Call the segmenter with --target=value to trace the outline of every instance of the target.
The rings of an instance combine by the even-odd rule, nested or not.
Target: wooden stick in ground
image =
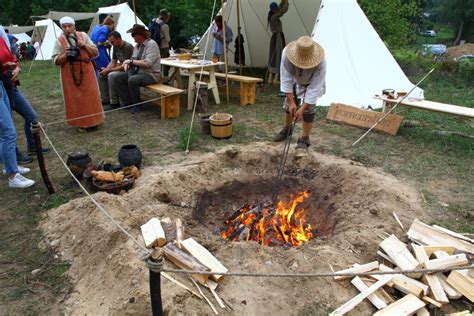
[[[403,231],[405,231],[405,229],[403,225],[399,219],[395,212],[393,212],[393,215]]]
[[[201,296],[190,288],[184,284],[177,280],[172,277],[166,273],[165,272],[161,272],[161,276],[162,276],[171,282],[172,282],[186,290],[193,294],[195,296],[202,300],[202,296]]]
[[[366,298],[372,294],[378,289],[382,287],[386,284],[391,281],[392,277],[391,274],[383,277],[364,291],[360,293],[356,296],[342,305],[330,314],[330,316],[342,315],[348,312],[354,308],[359,304]]]
[[[214,289],[213,286],[208,286],[209,289],[221,308],[224,309],[227,307],[225,305]]]
[[[202,297],[204,298],[214,313],[214,314],[218,315],[218,313],[217,311],[213,305],[207,297],[206,297],[202,291],[199,286],[194,279],[190,278],[193,283],[197,288]]]

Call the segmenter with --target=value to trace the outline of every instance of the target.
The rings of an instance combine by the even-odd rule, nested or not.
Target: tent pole
[[[239,70],[239,74],[242,75],[242,69],[241,50],[241,35],[240,16],[240,0],[237,0],[237,17],[238,39],[238,46],[237,51],[238,49]]]
[[[228,66],[227,53],[226,34],[226,22],[224,16],[225,16],[224,11],[224,0],[221,0],[222,24],[223,22],[223,34],[224,54],[225,71],[226,83],[226,93],[227,103],[229,103],[229,90],[228,71]]]
[[[132,1],[133,7],[135,22],[136,25],[137,23],[137,16],[136,11],[135,0]]]

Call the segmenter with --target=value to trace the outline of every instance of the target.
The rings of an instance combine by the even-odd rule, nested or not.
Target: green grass
[[[327,108],[318,108],[311,138],[311,150],[354,160],[368,167],[378,167],[413,185],[425,197],[424,209],[431,215],[433,222],[461,232],[473,232],[474,196],[472,188],[474,152],[474,143],[471,139],[454,136],[438,136],[432,132],[438,130],[456,131],[473,136],[474,130],[470,125],[454,117],[441,114],[401,109],[399,113],[407,120],[419,122],[413,128],[402,126],[395,137],[373,132],[355,147],[350,146],[365,131],[326,121]],[[22,191],[9,190],[4,181],[0,183],[0,201],[2,208],[0,215],[1,232],[0,255],[2,267],[0,273],[7,272],[5,277],[0,278],[0,314],[45,314],[58,313],[60,306],[59,300],[68,292],[68,281],[65,274],[69,266],[58,261],[50,249],[39,249],[38,245],[43,239],[43,234],[37,227],[39,221],[44,218],[46,210],[56,207],[72,199],[83,196],[77,187],[70,185],[72,180],[53,152],[45,156],[49,175],[57,193],[49,196],[43,184],[37,167],[33,164],[31,177],[38,182],[33,188]],[[189,128],[191,113],[182,108],[180,118],[161,121],[159,107],[148,105],[141,113],[134,115],[121,111],[107,114],[105,124],[95,132],[82,134],[62,123],[50,124],[63,121],[64,115],[58,69],[49,62],[35,62],[28,77],[28,62],[23,65],[21,89],[36,109],[40,120],[63,158],[76,149],[86,149],[96,164],[103,160],[116,164],[118,150],[122,145],[133,143],[140,147],[144,156],[143,166],[167,164],[166,154],[183,152],[177,146],[184,143],[182,132]],[[214,105],[211,95],[209,113],[225,112],[233,115],[233,137],[227,140],[217,140],[201,132],[198,119],[194,121],[195,140],[191,149],[196,152],[207,152],[231,144],[239,145],[259,141],[270,141],[283,125],[282,98],[277,97],[278,87],[266,85],[258,88],[257,104],[244,107],[238,105],[239,99],[232,96],[230,104],[225,103],[225,95],[221,93],[222,105]],[[470,107],[474,107],[474,90],[471,82],[458,73],[452,73],[442,70],[435,73],[422,84],[427,99]],[[419,80],[424,74],[418,67],[407,71],[412,82]],[[19,128],[19,147],[25,148],[24,134]],[[41,267],[43,272],[32,277],[31,271]],[[260,70],[251,69],[247,73],[264,75]],[[19,127],[22,122],[15,113],[16,122]],[[184,107],[185,101],[184,95],[180,101]],[[297,136],[301,131],[299,125],[296,130]]]

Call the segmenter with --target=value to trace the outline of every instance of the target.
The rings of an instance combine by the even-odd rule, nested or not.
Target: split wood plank
[[[145,245],[148,249],[155,246],[161,247],[166,244],[166,240],[165,233],[162,226],[160,221],[156,218],[151,218],[148,222],[140,226]]]
[[[454,288],[447,282],[447,277],[442,273],[440,273],[439,272],[438,277],[443,288],[445,292],[449,299],[458,299],[462,298],[463,295]]]
[[[447,279],[448,284],[449,284],[462,294],[472,302],[474,302],[474,278],[471,278],[468,273],[468,270],[458,270],[454,271],[451,271]]]
[[[461,239],[468,242],[472,244],[474,243],[474,240],[468,237],[456,232],[450,230],[440,226],[436,225],[432,225],[432,227],[438,230],[456,238]]]
[[[423,296],[421,299],[425,302],[426,302],[432,305],[437,308],[441,308],[443,304],[442,304],[439,302],[430,297],[426,296]]]
[[[384,276],[374,284],[348,301],[344,304],[342,305],[330,314],[331,315],[342,315],[348,312],[354,308],[370,295],[372,294],[378,289],[382,287],[386,284],[391,281],[392,277],[391,275],[386,275],[388,276]]]
[[[378,296],[376,292],[375,292],[367,297],[367,298],[377,309],[381,309],[386,307],[387,305],[382,298]],[[368,286],[364,283],[360,277],[356,276],[351,281],[352,284],[361,292],[362,292],[368,289]]]
[[[392,286],[406,294],[413,294],[418,297],[421,297],[429,293],[429,287],[423,283],[419,281],[402,274],[393,274],[392,284],[388,285],[392,287]],[[397,271],[390,268],[380,263],[379,268],[382,271]],[[374,277],[378,278],[381,276],[375,276]]]
[[[381,251],[377,251],[377,255],[378,255],[393,265],[396,265],[389,256],[388,256],[384,253]]]
[[[201,263],[212,271],[215,272],[220,272],[224,273],[229,270],[216,258],[204,247],[197,242],[193,238],[189,238],[181,242],[183,249],[189,253]],[[210,277],[213,281],[219,282],[223,279],[224,275],[217,275],[211,274]]]
[[[209,269],[192,256],[186,252],[178,248],[175,244],[169,243],[163,249],[166,258],[172,262],[180,268],[187,270],[192,270],[201,271],[205,272],[210,270]],[[199,282],[204,285],[206,284],[209,277],[209,275],[193,274],[192,277]]]
[[[394,211],[393,214],[393,215],[397,222],[400,226],[403,232],[404,230],[405,232],[405,229],[403,225],[398,217]]]
[[[361,265],[355,265],[355,266],[348,269],[338,271],[335,273],[359,273],[368,272],[377,268],[378,268],[379,265],[378,261],[374,261],[369,263]],[[353,276],[334,276],[334,280],[339,280],[351,278]]]
[[[447,253],[449,255],[453,255],[455,251],[455,249],[454,247],[446,246],[425,246],[423,247],[427,255],[430,256],[436,251],[443,251]]]
[[[429,285],[431,293],[431,294],[435,300],[439,302],[444,304],[448,304],[449,300],[445,293],[438,276],[436,275],[438,274],[424,274],[422,277],[423,282],[428,285]]]
[[[391,295],[386,292],[384,288],[379,288],[375,293],[378,297],[384,301],[387,305],[394,302],[395,300]],[[376,280],[365,278],[361,278],[365,285],[368,287],[376,282]]]
[[[400,316],[405,315],[410,315],[414,313],[418,310],[424,307],[426,304],[421,300],[417,297],[411,294],[408,294],[401,299],[391,304],[385,308],[372,315],[375,316],[392,316],[396,315]]]
[[[172,241],[176,240],[176,224],[175,226],[176,220],[172,220],[171,218],[167,217],[165,218],[163,218],[160,220],[163,228],[164,229],[166,238],[168,242],[172,242]]]
[[[461,267],[467,265],[469,262],[465,254],[464,253],[462,254],[454,255],[446,257],[430,260],[423,263],[423,267],[427,269],[442,269],[454,267]]]
[[[410,239],[419,243],[423,245],[430,246],[450,246],[455,248],[461,251],[470,253],[474,253],[474,245],[466,241],[452,236],[446,233],[440,231],[422,222],[417,219],[415,219],[410,228],[407,234]]]
[[[430,314],[428,310],[427,311],[426,307],[424,307],[416,311],[416,316],[430,316]]]
[[[212,294],[216,300],[218,304],[222,309],[226,308],[226,307],[222,300],[218,295],[215,290],[213,286],[208,286],[209,289]]]
[[[433,298],[438,301],[445,304],[449,303],[448,297],[446,295],[443,287],[439,279],[438,274],[434,274],[430,275],[425,273],[422,277],[423,282],[428,285],[429,285]],[[430,260],[422,246],[417,245],[413,243],[412,246],[416,258],[420,263],[424,263]]]
[[[188,291],[197,297],[202,300],[203,299],[200,295],[184,284],[172,277],[166,273],[164,272],[159,273],[165,278],[179,286]]]
[[[413,256],[407,248],[407,245],[399,240],[396,236],[392,234],[387,238],[380,243],[380,246],[385,252],[395,263],[400,269],[405,270],[409,270],[417,268],[419,263]]]
[[[433,252],[433,253],[436,257],[437,258],[445,258],[450,256],[447,252],[438,250],[436,251]]]
[[[179,219],[176,219],[176,239],[178,243],[178,247],[182,248],[181,247],[181,243],[184,239],[184,226],[181,219],[177,218]]]

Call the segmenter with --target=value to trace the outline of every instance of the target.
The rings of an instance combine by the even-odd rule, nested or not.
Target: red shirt
[[[16,62],[16,58],[11,52],[9,48],[5,42],[3,38],[0,38],[0,61],[2,64],[8,62]],[[9,69],[5,69],[5,68],[1,70],[7,71]]]

